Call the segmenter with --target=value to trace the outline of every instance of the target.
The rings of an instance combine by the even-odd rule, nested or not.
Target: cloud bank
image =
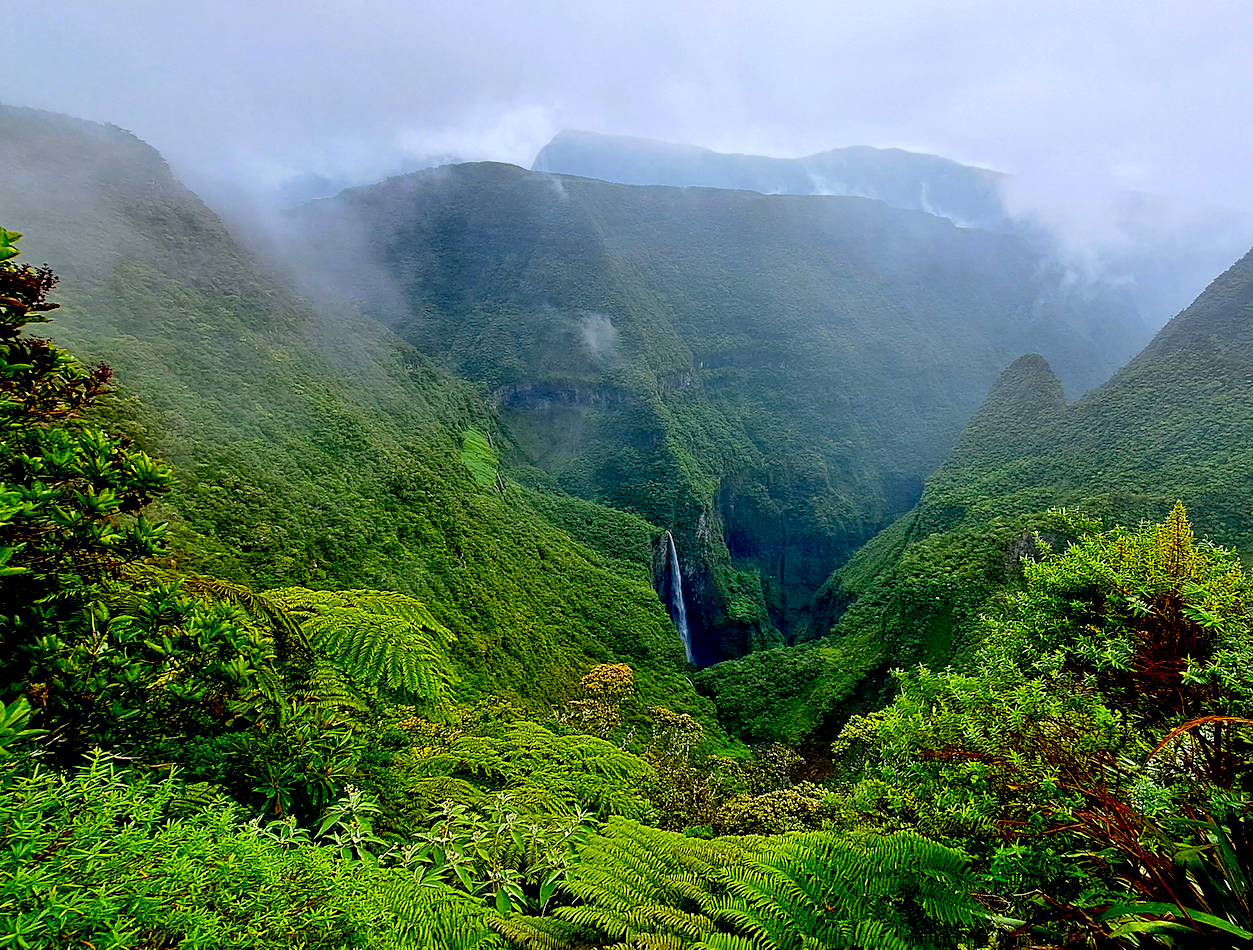
[[[1253,140],[1253,4],[1215,0],[1112,2],[985,0],[758,3],[638,0],[634,3],[489,0],[301,0],[161,0],[30,0],[6,13],[6,101],[121,124],[161,149],[194,187],[211,192],[215,185],[276,193],[295,180],[366,181],[448,156],[527,163],[557,129],[572,127],[690,142],[722,150],[795,156],[846,144],[910,147],[1052,183],[1057,189],[1138,190],[1253,211],[1253,182],[1246,168]]]

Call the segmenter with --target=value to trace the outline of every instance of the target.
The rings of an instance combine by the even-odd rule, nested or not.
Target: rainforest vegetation
[[[286,219],[288,261],[308,295],[355,303],[451,372],[480,384],[488,392],[507,443],[504,461],[575,496],[630,512],[674,534],[688,592],[698,666],[779,644],[812,628],[811,599],[835,566],[911,506],[1004,366],[1025,351],[1047,353],[1076,395],[1099,383],[1147,341],[1148,331],[1125,298],[1105,292],[1076,293],[1027,242],[1013,235],[958,228],[945,219],[865,200],[619,185],[484,163],[450,166],[395,178],[296,209]]]
[[[669,196],[482,165],[382,186],[350,200],[433,202],[440,239],[406,237],[387,258],[435,296],[405,305],[428,319],[386,330],[354,298],[363,275],[392,278],[342,240],[297,291],[257,263],[151,150],[119,130],[5,108],[0,157],[60,187],[0,178],[0,209],[27,233],[0,232],[0,947],[230,948],[770,948],[1244,947],[1252,940],[1253,577],[1243,569],[1246,418],[1250,258],[1236,265],[1113,380],[1071,404],[1042,356],[1022,357],[1004,372],[914,506],[845,562],[824,547],[802,607],[784,609],[787,543],[747,526],[746,506],[853,548],[918,494],[893,493],[858,432],[806,442],[780,420],[821,410],[798,402],[804,365],[745,366],[750,315],[696,307],[697,289],[652,260],[626,276],[631,214],[661,234]],[[510,200],[541,210],[539,232],[484,231],[517,249],[579,233],[586,214],[620,243],[451,263],[480,243],[459,238],[447,203],[472,222]],[[662,604],[670,525],[679,545],[706,545],[683,579],[735,659],[695,671]],[[755,208],[800,226],[949,234],[932,223],[824,200]],[[508,311],[583,341],[570,366],[527,348],[545,326],[507,337],[496,316]],[[702,205],[709,229],[756,201],[740,194]],[[859,484],[878,487],[839,531],[829,505],[851,504]],[[890,288],[861,274],[850,314]],[[727,332],[715,367],[691,346]],[[968,254],[1020,252],[976,235]],[[804,282],[831,277],[811,258]]]

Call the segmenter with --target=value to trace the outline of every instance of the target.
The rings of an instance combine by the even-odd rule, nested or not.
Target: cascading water
[[[666,539],[669,551],[670,591],[670,610],[671,618],[681,637],[688,662],[693,662],[693,655],[690,629],[688,624],[682,586],[682,581],[677,552],[673,536],[667,530]]]

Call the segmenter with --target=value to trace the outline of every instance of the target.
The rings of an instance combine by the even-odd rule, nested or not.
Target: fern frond
[[[449,889],[424,887],[405,872],[396,871],[389,875],[379,887],[384,906],[390,915],[398,937],[408,946],[422,949],[438,947],[444,950],[492,950],[501,946],[498,935],[488,927],[488,916],[482,906]]]
[[[314,664],[300,684],[292,689],[292,696],[298,700],[338,712],[363,714],[368,708],[366,700],[355,686],[345,678],[344,672],[327,662],[319,662]]]
[[[513,916],[509,918],[492,917],[487,919],[487,925],[507,940],[510,944],[530,950],[567,950],[578,945],[578,929],[553,918],[538,919]]]
[[[378,684],[425,701],[437,701],[450,675],[443,648],[453,639],[451,633],[436,620],[422,602],[398,593],[365,590],[315,591],[302,588],[285,588],[267,592],[266,596],[295,618],[308,642],[336,661],[347,673],[371,685]]]
[[[553,916],[568,928],[560,932],[574,945],[716,950],[904,950],[943,944],[980,919],[982,912],[969,896],[963,856],[917,834],[843,836],[826,833],[797,834],[774,838],[697,840],[649,828],[621,818],[611,818],[602,833],[586,843],[562,890],[573,903],[555,908]],[[539,930],[554,936],[552,925],[533,922]]]
[[[611,743],[586,735],[560,736],[535,723],[518,722],[499,735],[474,735],[458,737],[443,751],[416,759],[410,767],[412,776],[456,775],[487,790],[510,792],[515,810],[524,813],[569,814],[582,808],[603,817],[615,815],[643,818],[650,806],[638,787],[653,771],[646,762]]]
[[[764,944],[759,940],[750,939],[737,934],[715,933],[705,938],[699,946],[705,950],[771,950],[768,944]]]
[[[237,606],[268,627],[274,639],[276,653],[281,658],[286,658],[294,653],[306,654],[309,648],[298,623],[278,602],[266,594],[253,591],[249,588],[216,577],[162,568],[152,564],[133,562],[121,566],[120,576],[133,583],[177,583],[184,592],[195,597]]]

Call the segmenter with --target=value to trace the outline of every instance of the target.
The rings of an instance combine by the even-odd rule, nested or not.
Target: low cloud
[[[582,342],[588,353],[596,363],[603,364],[611,361],[614,357],[619,334],[608,317],[603,314],[588,311],[582,317],[580,328]]]
[[[1099,4],[985,0],[942,5],[931,0],[886,0],[873,4],[836,4],[807,0],[710,5],[706,0],[641,0],[633,5],[568,4],[560,0],[470,0],[457,4],[427,0],[307,0],[224,0],[197,4],[152,0],[40,0],[5,20],[6,101],[122,125],[160,149],[194,188],[222,178],[245,190],[271,192],[302,176],[361,183],[442,155],[530,164],[537,150],[560,128],[581,128],[699,144],[722,151],[795,156],[851,144],[903,147],[1020,175],[1061,180],[1076,169],[1086,181],[1115,180],[1116,187],[1253,210],[1247,157],[1253,150],[1253,62],[1248,55],[1253,5],[1235,0],[1112,0]]]
[[[1151,324],[1160,325],[1191,302],[1209,282],[1253,246],[1253,213],[1217,208],[1194,201],[1094,186],[1090,181],[1014,176],[1000,180],[1000,193],[1007,214],[1020,226],[1050,241],[1072,285],[1097,284],[1124,289]]]

